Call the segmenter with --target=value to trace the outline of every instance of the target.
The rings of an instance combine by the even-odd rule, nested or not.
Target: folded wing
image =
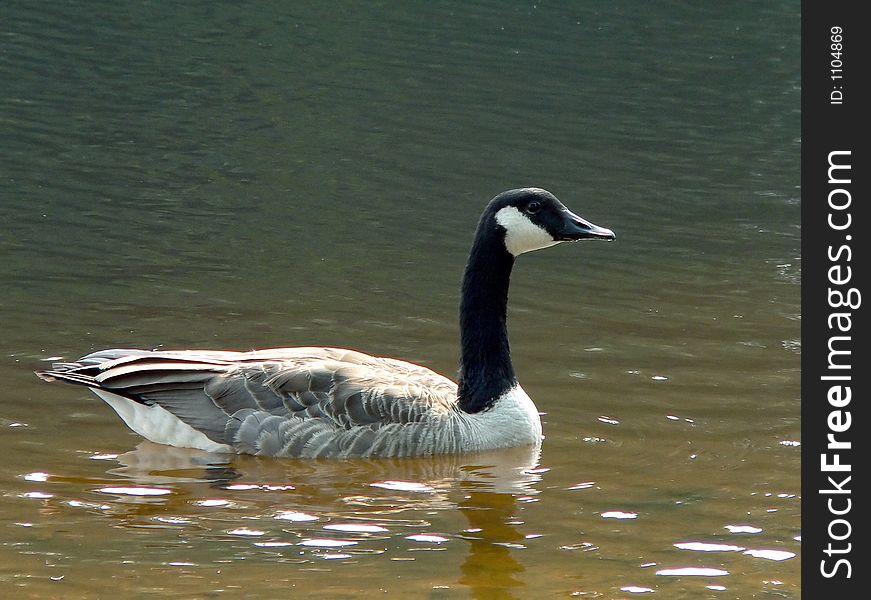
[[[377,454],[385,436],[378,434],[383,429],[407,428],[409,435],[392,436],[407,443],[414,443],[413,425],[443,419],[456,412],[456,384],[427,368],[394,359],[375,357],[351,350],[328,348],[288,348],[248,352],[108,350],[92,354],[72,363],[61,363],[39,373],[42,378],[80,384],[121,397],[145,407],[158,406],[216,443],[224,444],[239,452],[273,456],[355,456]]]

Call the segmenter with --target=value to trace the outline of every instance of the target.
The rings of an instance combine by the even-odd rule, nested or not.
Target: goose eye
[[[527,206],[525,211],[529,214],[535,214],[539,212],[542,206],[539,201],[531,201]]]

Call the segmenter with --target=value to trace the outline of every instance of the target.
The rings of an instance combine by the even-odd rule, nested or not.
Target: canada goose
[[[566,241],[616,238],[612,231],[595,225],[570,212],[554,195],[538,187],[504,191],[489,202],[479,221],[463,278],[460,309],[461,352],[457,383],[425,367],[392,358],[377,357],[346,349],[303,347],[236,352],[228,351],[150,351],[131,348],[98,351],[71,363],[55,363],[50,370],[35,372],[39,377],[87,386],[110,405],[132,430],[154,442],[215,452],[231,452],[280,457],[394,457],[468,452],[540,443],[542,430],[538,410],[516,379],[510,356],[506,325],[506,310],[510,274],[517,255]]]

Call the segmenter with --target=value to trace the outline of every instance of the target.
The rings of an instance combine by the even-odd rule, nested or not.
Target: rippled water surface
[[[674,598],[799,598],[799,422],[799,3],[494,2],[377,4],[119,3],[13,3],[0,26],[0,317],[1,595],[5,597],[282,597],[379,595],[434,598],[651,597]],[[511,284],[510,331],[517,375],[544,414],[543,448],[434,459],[328,462],[230,458],[149,444],[127,430],[110,409],[81,389],[41,383],[30,372],[56,357],[72,358],[103,347],[249,348],[297,345],[337,345],[412,360],[453,376],[456,370],[458,285],[474,225],[485,201],[506,188],[544,186],[582,215],[617,232],[618,241],[561,246],[520,258]]]

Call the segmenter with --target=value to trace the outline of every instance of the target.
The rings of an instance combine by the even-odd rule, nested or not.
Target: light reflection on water
[[[584,495],[602,491],[598,482],[562,483],[553,478],[553,469],[540,464],[540,448],[523,448],[459,457],[427,459],[323,461],[282,461],[211,454],[142,442],[134,449],[109,460],[105,454],[86,457],[93,464],[109,464],[104,477],[73,478],[41,470],[19,475],[20,480],[38,488],[20,496],[40,504],[39,513],[66,521],[81,509],[106,520],[96,527],[152,532],[151,543],[162,547],[161,565],[182,569],[201,580],[210,569],[225,569],[241,560],[254,564],[316,564],[321,561],[364,565],[372,573],[390,573],[390,564],[422,561],[421,553],[446,552],[460,562],[430,575],[433,589],[468,590],[480,596],[510,597],[542,576],[527,572],[526,553],[554,552],[594,558],[582,571],[595,568],[605,547],[612,554],[640,535],[655,535],[658,522],[669,521],[668,510],[649,504],[635,512],[596,509],[601,501],[612,505],[619,494],[594,501]],[[748,548],[724,542],[730,536],[750,534],[756,541],[762,529],[728,523],[712,541],[672,542],[673,548],[707,557],[700,563],[662,549],[647,561],[626,556],[634,571],[619,589],[632,594],[661,589],[650,576],[669,579],[723,577],[750,568],[746,561],[718,558],[726,554],[788,562],[796,553],[780,548]],[[150,551],[124,544],[118,551],[121,563],[155,564]],[[570,498],[566,510],[589,515],[585,518],[568,520],[548,510],[538,515],[540,500],[551,505]],[[540,566],[574,591],[572,575]],[[61,543],[59,564],[71,559],[75,552]],[[621,522],[619,528],[596,526],[597,512],[599,520]],[[626,488],[625,503],[643,507]],[[35,542],[19,535],[18,545],[31,546]],[[564,527],[574,521],[586,532]],[[789,493],[769,496],[791,501]],[[574,561],[554,560],[564,568]],[[307,589],[304,582],[296,582],[297,589]]]
[[[518,530],[520,505],[531,501],[541,481],[538,447],[429,459],[322,461],[279,461],[217,455],[141,442],[135,450],[117,455],[119,466],[109,469],[106,474],[121,479],[83,480],[41,472],[22,474],[21,479],[56,492],[31,492],[24,497],[43,501],[42,512],[64,511],[65,506],[101,512],[110,522],[106,526],[129,529],[174,532],[177,542],[165,537],[163,543],[178,548],[178,559],[163,564],[194,569],[219,565],[229,558],[242,556],[262,561],[361,560],[384,554],[397,561],[414,560],[418,552],[443,550],[445,544],[467,546],[467,554],[456,583],[476,589],[503,589],[521,585],[512,575],[524,569],[513,555],[536,535],[525,536]],[[439,514],[454,510],[465,517],[462,529],[439,528]],[[149,557],[136,549],[124,553],[125,561],[141,562]],[[90,488],[82,499],[66,495],[84,484]],[[91,501],[104,494],[103,504]],[[93,487],[113,480],[113,486]],[[188,563],[180,559],[199,556]],[[294,482],[276,486],[275,481]],[[396,479],[382,479],[388,473]]]

